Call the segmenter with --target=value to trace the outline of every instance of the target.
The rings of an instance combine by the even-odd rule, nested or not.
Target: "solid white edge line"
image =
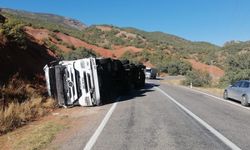
[[[103,119],[101,123],[98,127],[95,132],[92,136],[87,143],[84,148],[84,150],[91,150],[98,138],[105,126],[109,120],[111,116],[117,105],[117,101],[119,101],[120,97],[119,97],[115,103],[113,104]]]
[[[155,87],[155,88],[167,97],[178,106],[188,114],[202,125],[212,133],[218,138],[225,144],[230,148],[234,150],[241,150],[238,146],[224,136],[211,126],[196,115],[189,110],[174,99],[161,89],[157,87]]]
[[[191,88],[181,86],[181,87],[189,90],[192,91],[202,94],[203,94],[210,97],[220,100],[224,102],[226,102],[234,105],[245,109],[250,110],[250,108],[248,107],[246,107],[236,103],[229,100],[226,100],[222,98],[209,94],[195,89],[189,89]]]

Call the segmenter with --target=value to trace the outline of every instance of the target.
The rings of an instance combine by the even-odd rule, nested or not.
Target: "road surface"
[[[91,126],[84,138],[80,139],[76,137],[64,146],[58,149],[83,149],[104,150],[149,149],[158,149],[179,150],[188,149],[192,150],[221,149],[250,149],[250,110],[242,108],[238,103],[232,104],[192,90],[179,86],[164,84],[159,81],[155,81],[151,80],[143,90],[133,92],[128,96],[121,97],[117,103],[105,106],[102,117],[97,119],[93,126]],[[104,117],[109,112],[110,114],[100,130],[100,125]],[[71,144],[73,142],[82,144]],[[113,109],[111,113],[109,109]]]

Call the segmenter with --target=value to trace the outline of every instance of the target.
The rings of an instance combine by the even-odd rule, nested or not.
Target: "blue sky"
[[[97,24],[110,24],[122,27],[133,27],[149,31],[160,31],[176,35],[194,41],[207,41],[219,45],[223,45],[224,42],[231,40],[250,40],[250,0],[69,0],[0,0],[0,7],[4,7],[25,10],[35,12],[41,12],[57,14],[77,19],[88,25]]]

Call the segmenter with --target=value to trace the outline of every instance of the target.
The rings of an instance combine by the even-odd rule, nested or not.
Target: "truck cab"
[[[62,106],[67,106],[76,104],[80,104],[82,106],[87,106],[100,105],[100,94],[96,63],[95,58],[87,58],[71,61],[61,61],[55,64],[50,65],[46,65],[44,68],[46,80],[47,87],[49,95],[53,97],[58,100],[58,104]]]

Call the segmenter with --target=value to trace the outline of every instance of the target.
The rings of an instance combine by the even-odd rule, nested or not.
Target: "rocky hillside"
[[[229,54],[233,54],[242,53],[250,51],[250,41],[244,41],[246,42],[240,41],[228,41],[230,42],[226,42],[222,48],[224,52],[228,53]]]
[[[0,8],[0,12],[3,14],[13,17],[15,17],[19,19],[27,22],[31,22],[33,21],[38,23],[39,25],[39,22],[48,22],[57,26],[58,25],[62,26],[66,28],[70,28],[80,30],[84,30],[87,26],[79,21],[74,19],[68,18],[61,16],[51,14],[37,13],[33,13],[25,11],[9,9],[5,8]]]
[[[51,60],[60,59],[75,59],[93,55],[97,56],[119,58],[125,58],[135,62],[141,62],[150,66],[155,66],[163,71],[167,69],[167,65],[176,60],[180,60],[191,63],[195,69],[200,67],[196,64],[208,65],[201,68],[210,68],[212,65],[220,73],[219,77],[223,76],[223,70],[226,65],[226,59],[232,55],[242,53],[249,51],[250,47],[249,42],[237,42],[233,41],[227,43],[222,47],[217,46],[206,42],[195,42],[173,35],[168,34],[161,32],[148,32],[133,28],[122,28],[109,25],[93,25],[88,27],[84,24],[76,20],[55,15],[49,14],[34,13],[23,11],[7,9],[2,8],[0,12],[3,17],[0,17],[0,32],[1,36],[0,43],[1,55],[0,62],[4,65],[9,66],[5,73],[1,73],[1,79],[4,79],[13,74],[19,72],[24,72],[33,74],[42,73],[42,66]],[[39,63],[39,72],[36,67],[30,70],[33,64]],[[26,61],[22,61],[24,57]]]
[[[17,76],[23,79],[28,80],[32,80],[40,78],[43,73],[43,66],[49,62],[55,60],[55,56],[47,47],[43,45],[38,43],[34,38],[30,37],[23,31],[23,27],[19,24],[16,24],[10,21],[1,15],[0,16],[0,54],[0,64],[3,68],[0,75],[0,85],[4,83],[9,80],[13,76]]]

